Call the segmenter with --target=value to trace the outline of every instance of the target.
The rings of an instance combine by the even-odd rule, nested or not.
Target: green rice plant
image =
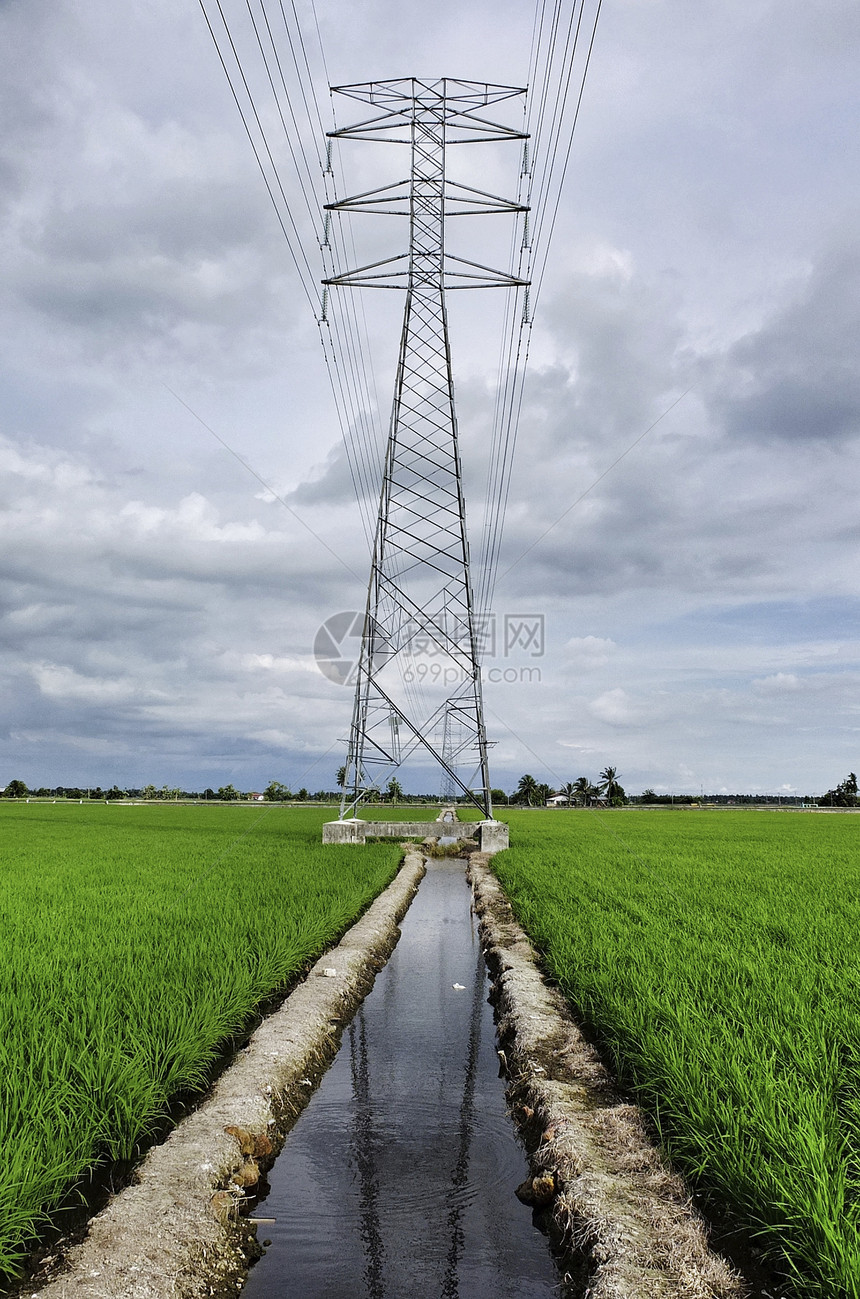
[[[332,809],[98,804],[0,804],[0,921],[4,938],[0,966],[0,1273],[13,1276],[34,1236],[79,1179],[101,1160],[131,1160],[166,1118],[171,1097],[204,1087],[213,1061],[262,1001],[290,984],[347,928],[397,872],[398,845],[321,846],[321,828]]]
[[[860,1292],[860,965],[856,938],[860,930],[860,817],[739,811],[511,812],[511,849],[492,860],[514,908],[570,1002],[596,1034],[612,1068],[649,1114],[668,1154],[702,1194],[729,1210],[792,1278],[798,1294],[858,1299]]]
[[[403,803],[391,804],[367,804],[363,803],[359,805],[357,814],[362,820],[377,821],[432,821],[439,817],[441,806],[437,804],[407,804]]]

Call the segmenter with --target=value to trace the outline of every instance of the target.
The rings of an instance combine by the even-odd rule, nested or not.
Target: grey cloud
[[[107,256],[159,255],[177,262],[188,259],[195,263],[210,257],[218,258],[233,248],[253,250],[256,259],[258,243],[272,233],[265,211],[244,188],[232,181],[214,176],[130,176],[117,195],[92,193],[85,201],[73,207],[51,207],[37,232],[30,232],[28,243],[32,251],[77,263],[100,263]]]
[[[569,778],[563,741],[579,743],[591,772],[617,761],[626,786],[779,783],[833,784],[856,739],[856,654],[846,652],[813,688],[805,674],[824,631],[799,614],[811,594],[829,598],[828,643],[842,643],[856,585],[856,406],[857,266],[851,217],[857,82],[849,56],[857,6],[831,0],[813,14],[808,6],[703,2],[693,25],[679,0],[605,5],[552,257],[539,307],[501,570],[551,529],[500,585],[500,602],[546,612],[555,642],[533,687],[487,687],[495,736],[494,771],[513,781],[541,755]],[[293,780],[346,731],[350,699],[316,672],[310,653],[315,629],[328,614],[362,605],[367,563],[349,471],[340,445],[311,322],[199,14],[164,0],[122,9],[106,0],[33,0],[2,7],[5,182],[4,427],[21,462],[4,461],[0,618],[4,773],[33,781],[94,778],[258,785],[273,776]],[[517,81],[527,46],[528,14],[513,3],[420,9],[378,0],[368,9],[332,0],[319,11],[334,80],[361,80],[403,68]],[[477,547],[495,373],[480,304],[453,339],[473,552]],[[354,579],[209,437],[161,386],[164,378],[356,570]],[[397,346],[399,303],[366,295],[385,415]],[[682,616],[732,610],[723,659],[685,633]],[[366,227],[369,246],[401,247],[404,229]],[[634,449],[631,445],[691,381],[695,390]],[[772,654],[755,610],[779,608]],[[319,786],[330,783],[342,749],[319,761]],[[404,165],[380,151],[367,172]]]
[[[161,738],[209,734],[200,751],[211,749],[215,732],[229,745],[267,729],[280,717],[288,730],[309,705],[299,697],[329,689],[321,676],[317,682],[310,649],[317,624],[351,595],[317,543],[265,528],[253,518],[223,520],[202,498],[168,509],[139,505],[129,512],[116,486],[100,483],[68,461],[60,474],[55,453],[30,449],[18,461],[18,481],[29,493],[26,528],[19,529],[7,513],[2,590],[2,672],[7,683],[4,725],[13,750],[17,743],[46,761],[51,735],[60,730],[73,754],[75,733],[113,738],[122,753],[134,734],[141,753],[158,754]],[[53,518],[68,506],[69,479],[74,481],[77,529],[58,552]],[[343,701],[336,695],[327,702],[335,714]],[[262,753],[266,747],[248,738],[249,750]]]
[[[603,593],[666,590],[713,597],[786,594],[801,580],[814,584],[824,572],[845,591],[854,561],[844,542],[856,523],[854,474],[835,449],[822,455],[820,429],[854,431],[854,394],[858,372],[854,353],[860,284],[856,283],[857,258],[847,253],[822,261],[799,300],[772,312],[759,330],[727,351],[700,355],[698,381],[690,395],[601,481],[601,476],[660,412],[654,392],[683,377],[682,324],[644,284],[577,275],[573,287],[559,287],[556,338],[566,338],[572,360],[533,373],[527,395],[501,572],[550,527],[550,531],[503,582],[504,589],[552,588],[573,597]],[[603,320],[613,346],[580,347],[579,324],[566,326],[567,303],[575,301],[583,321]],[[763,411],[783,439],[794,433],[791,455],[775,453],[762,415],[753,421],[752,410]],[[801,376],[810,418],[802,422],[794,376]],[[793,426],[778,418],[782,409],[791,410]],[[650,326],[654,313],[664,322],[657,331]],[[612,419],[603,419],[605,405],[612,405]],[[586,499],[568,511],[583,491]]]
[[[802,288],[788,305],[775,312],[756,332],[739,340],[715,370],[722,390],[714,390],[714,409],[731,435],[748,439],[765,439],[788,442],[831,441],[860,436],[860,362],[855,341],[860,335],[860,256],[853,236],[818,259]]]
[[[339,440],[330,451],[326,459],[313,476],[300,483],[288,496],[289,503],[297,507],[322,506],[341,506],[357,512],[359,500],[371,503],[375,515],[379,495],[381,476],[381,457],[376,461],[369,472],[365,470],[363,461],[357,468],[350,464],[343,442]],[[375,450],[367,453],[375,456]]]

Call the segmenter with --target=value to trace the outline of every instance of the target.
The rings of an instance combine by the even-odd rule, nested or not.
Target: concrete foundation
[[[492,820],[478,823],[480,850],[484,854],[492,855],[509,847],[509,827],[507,823]]]
[[[400,838],[420,837],[418,838],[436,837],[441,833],[460,835],[463,830],[463,837],[471,837],[466,833],[466,829],[456,822],[454,825],[441,827],[439,821],[426,822],[370,821],[365,823],[367,828],[365,833],[369,836]]]
[[[438,836],[442,832],[466,839],[477,838],[477,823],[445,823],[443,828],[438,821],[409,822],[405,821],[367,821],[355,819],[325,823],[323,827],[323,843],[364,843],[368,837],[381,838],[425,838]]]
[[[421,839],[450,835],[463,840],[477,840],[481,852],[491,855],[509,847],[509,828],[506,823],[497,821],[471,822],[458,822],[454,808],[445,808],[436,821],[409,822],[405,821],[368,821],[357,818],[332,821],[323,825],[322,843],[327,844],[363,844],[368,838]]]
[[[354,817],[353,819],[339,820],[323,824],[322,844],[359,844],[365,842],[366,834],[366,823]]]

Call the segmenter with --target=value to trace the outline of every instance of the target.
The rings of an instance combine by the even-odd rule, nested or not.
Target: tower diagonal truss
[[[448,254],[445,245],[446,218],[453,215],[526,212],[524,206],[446,179],[446,150],[451,144],[524,139],[524,133],[485,118],[492,104],[526,93],[519,88],[464,81],[410,79],[336,87],[337,92],[373,106],[375,115],[358,124],[332,132],[333,138],[406,143],[411,150],[409,179],[328,205],[332,211],[365,211],[409,215],[409,252],[333,276],[323,282],[331,288],[356,286],[406,289],[405,307],[360,654],[355,673],[355,695],[341,817],[385,781],[409,755],[421,750],[442,765],[447,788],[467,794],[489,820],[492,808],[481,686],[479,631],[474,612],[446,303],[447,290],[526,284],[510,274]]]

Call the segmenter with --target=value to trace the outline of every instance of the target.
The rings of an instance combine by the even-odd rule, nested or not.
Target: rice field
[[[735,1221],[752,1231],[770,1259],[790,1276],[794,1293],[830,1299],[860,1295],[860,816],[737,811],[512,812],[503,813],[511,823],[513,848],[494,859],[494,868],[553,977],[596,1035],[613,1068],[650,1116],[668,1153],[706,1200],[730,1208]]]
[[[240,805],[211,807],[0,803],[0,1025],[0,1275],[12,1276],[45,1217],[99,1160],[129,1160],[164,1118],[169,1097],[203,1087],[220,1045],[241,1030],[257,1003],[291,982],[346,929],[396,873],[400,853],[396,843],[322,848],[321,827],[333,810]]]
[[[432,821],[437,819],[442,809],[439,804],[408,804],[404,803],[390,804],[370,804],[362,803],[359,808],[357,814],[361,820],[378,821]]]

